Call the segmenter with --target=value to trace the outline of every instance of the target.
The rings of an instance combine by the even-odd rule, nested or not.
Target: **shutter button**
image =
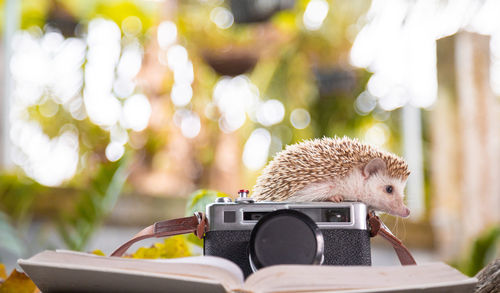
[[[249,192],[250,191],[241,189],[238,193],[239,196],[235,199],[235,203],[242,203],[246,204],[250,203],[254,203],[254,201],[253,199],[248,197]]]

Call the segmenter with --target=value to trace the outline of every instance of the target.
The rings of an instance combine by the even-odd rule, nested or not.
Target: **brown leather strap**
[[[204,213],[196,212],[194,216],[158,222],[144,229],[134,236],[133,238],[122,245],[111,254],[111,256],[121,256],[135,243],[146,238],[171,236],[181,234],[194,233],[200,240],[208,229],[208,222]],[[417,263],[407,248],[403,245],[401,241],[397,238],[388,230],[380,219],[372,211],[368,215],[368,220],[371,228],[370,232],[372,237],[379,235],[388,241],[393,247],[402,265],[414,265]]]
[[[190,233],[194,233],[200,240],[208,229],[208,222],[204,213],[196,212],[194,216],[163,221],[154,223],[153,225],[147,227],[135,235],[133,238],[122,245],[111,254],[111,256],[121,256],[135,243],[146,238],[159,237],[163,237]]]
[[[379,235],[383,238],[387,240],[393,247],[398,257],[401,264],[404,265],[417,265],[415,260],[409,251],[398,238],[393,235],[385,226],[378,216],[377,217],[373,211],[368,214],[368,219],[371,229],[370,233],[372,237]]]

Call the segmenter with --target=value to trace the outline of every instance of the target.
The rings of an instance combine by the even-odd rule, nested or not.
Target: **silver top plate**
[[[210,227],[210,231],[233,230],[252,230],[259,218],[267,213],[282,209],[292,209],[301,211],[313,219],[320,229],[352,229],[367,230],[367,209],[366,205],[360,202],[342,202],[340,203],[326,202],[257,202],[255,203],[215,203],[207,206],[207,215]]]

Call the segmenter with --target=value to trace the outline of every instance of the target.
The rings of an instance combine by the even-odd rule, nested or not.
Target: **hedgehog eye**
[[[387,185],[385,188],[386,192],[390,194],[393,192],[393,186],[391,185]]]

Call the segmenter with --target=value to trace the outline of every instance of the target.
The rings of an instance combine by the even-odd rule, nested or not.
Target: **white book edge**
[[[110,273],[139,276],[167,279],[174,279],[189,282],[210,284],[222,286],[227,289],[233,288],[236,286],[242,286],[244,278],[240,268],[231,261],[221,258],[210,256],[200,256],[170,259],[139,259],[103,256],[87,253],[73,251],[63,250],[52,251],[48,250],[39,253],[28,259],[18,259],[17,263],[23,268],[32,279],[36,278],[45,268],[50,269],[78,270],[102,273]],[[212,273],[209,275],[205,274],[208,270]],[[182,269],[178,269],[180,265]]]
[[[250,278],[258,282],[244,283],[241,270],[237,265],[230,261],[219,257],[207,256],[190,257],[173,259],[138,259],[101,256],[87,253],[63,250],[41,252],[29,259],[19,259],[18,264],[38,274],[45,268],[69,270],[76,270],[103,273],[120,274],[124,276],[136,276],[175,280],[223,287],[228,292],[236,291],[281,292],[295,292],[306,290],[312,290],[320,292],[348,292],[352,293],[365,292],[387,292],[429,290],[429,292],[437,292],[434,288],[458,287],[462,293],[467,288],[471,289],[477,283],[477,279],[464,276],[462,280],[425,282],[420,284],[412,284],[406,285],[400,282],[391,287],[327,288],[321,280],[328,271],[328,276],[336,270],[341,275],[357,273],[366,270],[361,267],[332,267],[320,269],[322,267],[307,268],[295,265],[270,267],[258,272]],[[284,283],[279,286],[279,275],[292,273],[288,277],[298,277],[297,282],[304,274],[303,269],[312,270],[314,275],[313,279],[320,281],[317,285],[308,286],[304,283],[298,283],[296,287],[289,283],[283,287]],[[375,267],[369,267],[368,274],[375,277]],[[388,267],[382,270],[386,274],[397,268]],[[434,263],[440,266],[456,270],[443,263]],[[226,275],[233,276],[220,279],[222,271]],[[176,265],[182,265],[183,268],[176,272]],[[408,272],[417,268],[402,268]],[[213,276],[213,270],[221,271]],[[360,286],[369,285],[361,281]],[[169,268],[161,267],[165,263]],[[241,274],[241,278],[236,278],[237,274]],[[155,264],[148,269],[148,264]],[[434,264],[424,264],[422,270],[427,265]],[[189,265],[200,265],[193,267]],[[75,259],[70,258],[75,255]]]
[[[470,284],[471,287],[475,286],[478,280],[475,278],[471,278],[458,282],[449,282],[431,283],[419,285],[413,285],[393,287],[383,288],[361,289],[334,291],[337,293],[352,293],[373,292],[373,293],[380,292],[398,292],[410,290],[419,290],[445,288],[452,286],[459,285],[466,285]],[[463,292],[469,292],[468,290]]]
[[[126,275],[133,275],[148,276],[154,277],[171,279],[173,278],[185,281],[204,283],[211,284],[221,284],[221,282],[213,280],[186,276],[182,274],[168,273],[164,273],[146,272],[139,270],[132,270],[117,268],[113,268],[90,266],[85,265],[63,264],[50,264],[46,263],[32,262],[28,260],[20,259],[17,263],[21,265],[35,266],[39,266],[55,268],[70,269],[75,269],[108,273],[118,273]]]
[[[478,279],[466,276],[454,268],[442,262],[434,262],[415,266],[394,266],[380,267],[346,266],[306,267],[299,265],[275,266],[264,268],[248,278],[243,289],[258,291],[270,292],[301,291],[317,291],[322,292],[326,291],[345,292],[391,292],[401,290],[420,290],[428,288],[444,288],[448,286],[459,287],[472,287]]]

